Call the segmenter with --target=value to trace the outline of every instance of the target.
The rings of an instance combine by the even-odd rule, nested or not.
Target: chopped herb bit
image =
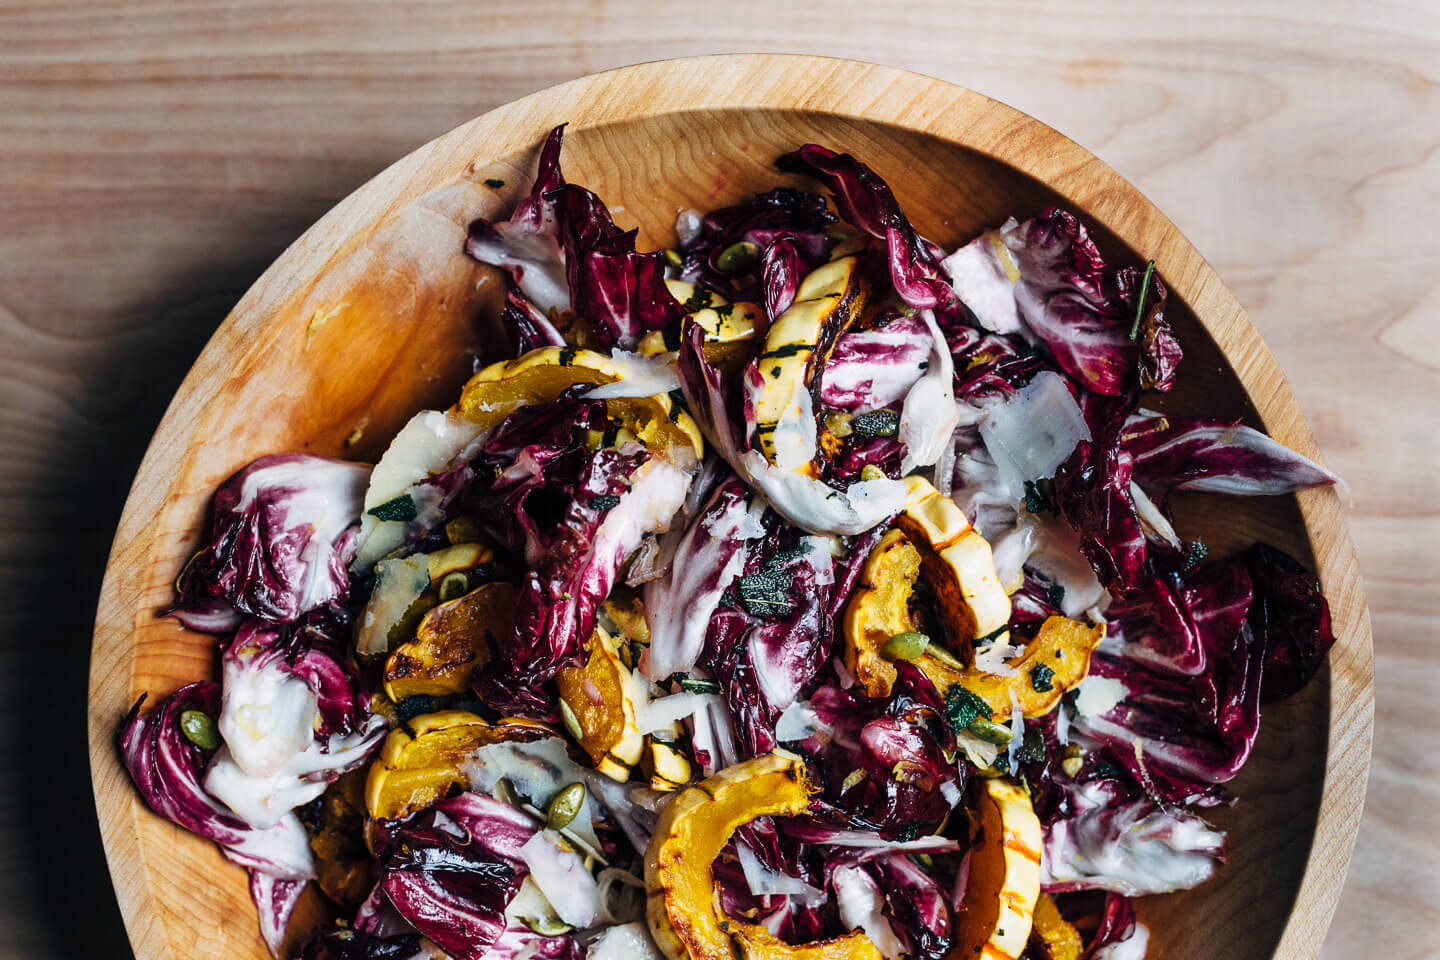
[[[1016,759],[1022,763],[1031,763],[1042,762],[1046,756],[1044,737],[1038,730],[1031,728],[1025,732],[1022,743],[1016,752]]]
[[[928,370],[929,365],[929,361],[928,360],[922,361],[918,364],[919,369],[923,371]]]
[[[402,494],[371,509],[367,512],[381,521],[394,521],[409,522],[416,519],[418,512],[414,499],[408,494]]]
[[[1054,689],[1053,679],[1054,669],[1042,663],[1036,665],[1031,669],[1030,674],[1032,687],[1038,692],[1048,692]]]
[[[1098,778],[1107,778],[1118,779],[1123,778],[1124,772],[1122,768],[1112,762],[1105,760],[1101,760],[1096,763],[1094,769],[1095,776]]]
[[[781,377],[782,371],[782,367],[778,365],[771,368],[771,376],[777,378]]]
[[[894,830],[894,839],[898,842],[910,842],[915,840],[922,836],[926,825],[922,822],[909,822],[898,825]]]
[[[1188,542],[1183,567],[1186,572],[1196,569],[1199,565],[1208,555],[1208,546],[1200,539]]]
[[[719,317],[728,319],[732,314],[735,307],[735,304],[725,304],[715,308],[715,312]]]
[[[620,497],[612,494],[603,494],[595,496],[591,499],[590,504],[596,509],[602,511],[608,510],[617,506],[620,502]]]
[[[1063,607],[1065,595],[1065,588],[1060,584],[1052,581],[1047,587],[1047,593],[1052,605],[1058,608]]]
[[[687,675],[681,675],[678,682],[683,691],[695,694],[719,694],[722,690],[716,681],[702,678],[692,678]]]
[[[1052,497],[1053,487],[1053,481],[1046,479],[1036,481],[1024,481],[1024,499],[1026,511],[1034,514],[1058,512]]]
[[[899,427],[900,417],[896,411],[882,409],[860,414],[853,417],[851,421],[852,432],[860,439],[867,439],[875,436],[892,437],[897,435]]]
[[[496,189],[501,188],[505,186],[505,182],[503,179],[495,178],[487,178],[484,182],[486,186]]]
[[[573,364],[575,358],[578,354],[578,349],[573,347],[563,347],[559,355],[558,362],[559,366],[567,366]]]
[[[713,301],[713,294],[708,290],[697,287],[682,305],[682,309],[687,313],[694,313],[709,307]]]
[[[984,699],[958,684],[950,686],[945,696],[945,710],[946,718],[957,732],[965,730],[978,717],[989,719],[993,716],[993,711]]]
[[[780,551],[772,555],[763,562],[763,569],[772,570],[785,566],[810,552],[807,546],[798,546],[789,549]]]
[[[793,604],[788,593],[793,581],[793,573],[777,569],[765,569],[755,574],[740,578],[736,584],[740,601],[751,615],[759,617],[782,617],[792,612]]]
[[[179,719],[180,728],[185,737],[196,746],[206,750],[212,750],[220,747],[220,736],[214,720],[203,711],[191,709],[182,712]]]
[[[1129,340],[1137,340],[1143,320],[1147,297],[1155,267],[1154,261],[1150,260],[1147,264],[1142,280],[1137,302],[1135,318],[1129,336]]]
[[[413,718],[433,711],[433,697],[426,694],[418,694],[401,699],[396,705],[397,718],[401,724],[408,724]]]

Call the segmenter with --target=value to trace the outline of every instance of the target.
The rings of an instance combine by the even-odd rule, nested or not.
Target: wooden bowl
[[[771,166],[778,154],[811,140],[857,155],[885,177],[920,231],[949,248],[991,225],[1059,203],[1081,215],[1110,254],[1140,263],[1152,258],[1173,295],[1169,315],[1187,351],[1179,383],[1164,408],[1239,417],[1313,458],[1319,453],[1285,378],[1233,296],[1177,228],[1133,187],[1087,151],[1033,118],[968,90],[896,69],[822,58],[741,54],[648,63],[575,80],[491,111],[416,150],[345,199],[295,242],[244,296],[201,354],[169,407],[139,470],[114,541],[98,611],[91,663],[89,730],[96,803],[110,870],[137,958],[266,957],[241,869],[224,861],[214,846],[151,814],[130,785],[112,742],[118,719],[143,691],[158,697],[217,670],[214,641],[158,618],[180,565],[196,547],[209,495],[217,483],[259,454],[290,450],[372,460],[414,410],[450,404],[471,367],[470,351],[485,356],[497,340],[491,321],[504,282],[460,252],[464,228],[473,217],[500,215],[529,187],[537,146],[551,126],[567,121],[564,173],[607,199],[621,224],[639,226],[642,248],[671,243],[677,210],[714,208],[785,181]],[[1267,708],[1256,754],[1233,785],[1240,803],[1213,818],[1230,832],[1230,859],[1215,879],[1194,891],[1142,900],[1140,910],[1154,937],[1151,956],[1168,960],[1315,956],[1333,913],[1361,815],[1372,736],[1373,664],[1367,609],[1340,499],[1331,490],[1267,499],[1188,498],[1178,505],[1179,529],[1223,552],[1265,538],[1320,571],[1339,639],[1326,670],[1299,697]]]

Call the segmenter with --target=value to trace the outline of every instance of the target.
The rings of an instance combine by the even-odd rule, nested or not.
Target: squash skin
[[[444,797],[452,786],[468,782],[459,765],[478,747],[504,741],[530,741],[559,734],[545,724],[521,718],[504,718],[493,723],[467,711],[448,709],[417,717],[410,722],[410,732],[399,728],[391,731],[368,771],[365,787],[365,805],[371,819],[392,819],[410,814]]]
[[[605,631],[597,626],[587,645],[588,657],[583,665],[564,668],[556,674],[555,680],[560,697],[578,723],[580,734],[577,740],[598,770],[613,779],[623,782],[628,778],[631,768],[640,760],[645,740],[638,730],[636,705],[628,690],[632,682],[631,671],[621,662],[615,644]]]
[[[978,779],[972,788],[972,844],[970,854],[970,872],[965,894],[952,925],[953,942],[946,960],[1013,960],[1023,952],[1031,935],[1034,907],[1040,894],[1040,871],[1041,829],[1028,797],[1020,787],[1005,778]]]
[[[809,391],[833,349],[837,338],[860,317],[868,297],[868,288],[863,281],[860,256],[835,256],[806,275],[798,286],[793,304],[770,325],[763,349],[755,363],[762,385],[755,399],[756,433],[759,448],[768,461],[775,463],[777,453],[772,433],[793,404],[798,387]]]
[[[464,386],[457,407],[469,420],[491,430],[507,416],[524,406],[551,402],[576,384],[602,385],[621,379],[624,372],[609,356],[590,350],[552,346],[534,349],[513,360],[491,364],[474,375]],[[689,414],[676,408],[668,394],[605,400],[608,414],[625,422],[641,442],[673,463],[688,465],[703,457],[704,446],[700,430]]]
[[[645,856],[646,906],[647,922],[657,946],[669,960],[877,960],[881,957],[870,939],[859,931],[827,941],[793,947],[773,937],[765,928],[726,917],[720,910],[710,867],[738,827],[761,816],[794,816],[808,812],[814,790],[802,759],[781,749],[732,766],[679,793],[662,811]]]
[[[456,599],[436,606],[426,613],[416,630],[416,639],[394,648],[387,661],[383,677],[385,693],[397,703],[409,696],[458,694],[467,691],[473,671],[489,659],[491,649],[485,638],[487,633],[499,638],[509,634],[517,592],[513,585],[502,581],[484,584]]]

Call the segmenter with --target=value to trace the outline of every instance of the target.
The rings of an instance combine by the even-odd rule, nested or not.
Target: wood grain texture
[[[1356,501],[1350,516],[1375,613],[1379,699],[1373,784],[1355,860],[1324,956],[1435,957],[1440,915],[1440,717],[1431,694],[1440,668],[1433,623],[1440,612],[1435,414],[1440,405],[1440,293],[1432,267],[1440,184],[1440,17],[1432,3],[1278,2],[1252,14],[1248,3],[1184,2],[807,4],[629,5],[542,0],[524,4],[53,3],[0,3],[0,370],[0,429],[11,455],[0,463],[0,615],[5,637],[0,708],[10,730],[43,732],[0,740],[1,797],[0,956],[115,956],[126,950],[89,819],[88,774],[81,762],[86,637],[103,555],[140,452],[182,373],[227,309],[274,256],[330,204],[415,145],[496,104],[581,73],[637,60],[729,49],[802,50],[886,61],[970,85],[1052,122],[1137,182],[1211,258],[1281,359],[1330,465],[1350,481]]]

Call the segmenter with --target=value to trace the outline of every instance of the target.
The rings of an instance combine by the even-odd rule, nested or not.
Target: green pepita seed
[[[220,747],[220,736],[214,720],[201,710],[188,710],[181,713],[180,722],[182,732],[188,740],[202,749],[211,750]]]
[[[583,783],[576,782],[565,787],[552,798],[546,812],[546,825],[551,829],[560,830],[570,825],[576,818],[585,800],[586,790]]]
[[[663,249],[663,257],[668,266],[678,268],[684,264],[682,258],[678,251],[670,248]]]
[[[841,789],[842,794],[848,791],[862,782],[866,779],[866,772],[862,769],[856,769],[849,774],[842,782]]]
[[[1066,775],[1073,779],[1079,775],[1083,766],[1085,757],[1083,748],[1076,744],[1071,744],[1066,749],[1061,766]]]
[[[577,740],[583,739],[584,734],[579,722],[578,718],[565,700],[561,699],[559,703],[563,723],[567,731]]]
[[[1008,744],[1012,739],[1012,733],[1010,727],[1006,724],[998,723],[978,716],[968,725],[967,730],[980,739],[993,744],[1000,745]]]
[[[936,643],[929,646],[925,652],[936,659],[955,670],[964,670],[965,666],[947,649],[941,644]]]
[[[886,642],[881,649],[881,655],[887,659],[912,661],[917,659],[925,653],[930,644],[930,638],[924,633],[911,631],[895,635]]]
[[[715,262],[718,269],[725,273],[738,274],[749,272],[758,263],[760,251],[755,243],[748,241],[741,241],[730,246],[720,253]]]
[[[439,598],[442,603],[456,599],[469,592],[469,577],[463,572],[457,571],[446,575],[439,584],[438,593]]]
[[[881,468],[873,464],[867,464],[862,468],[860,476],[862,481],[867,481],[884,479],[886,475]]]
[[[523,916],[519,918],[523,924],[535,933],[544,936],[558,936],[570,932],[574,928],[556,916],[539,916],[533,917]]]
[[[843,411],[832,411],[825,414],[824,419],[824,424],[829,433],[840,439],[850,436],[853,432],[851,425],[852,415]]]

